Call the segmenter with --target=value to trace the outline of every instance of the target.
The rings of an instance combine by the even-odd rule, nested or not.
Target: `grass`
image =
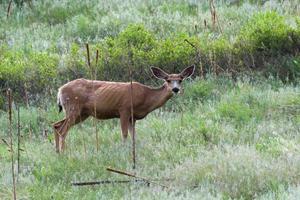
[[[209,34],[211,38],[219,37],[221,33],[216,33],[211,31],[210,13],[208,1],[197,2],[193,1],[171,0],[165,1],[148,1],[140,0],[135,2],[115,0],[107,4],[106,2],[93,0],[87,1],[81,1],[74,3],[70,0],[56,1],[45,0],[47,1],[33,1],[32,9],[26,3],[20,11],[13,3],[13,9],[9,18],[6,20],[6,14],[7,4],[1,1],[0,14],[1,25],[0,30],[0,40],[2,44],[7,44],[12,48],[21,49],[25,51],[32,48],[41,51],[50,51],[56,48],[59,54],[67,54],[66,50],[70,43],[74,42],[83,43],[87,42],[92,43],[97,43],[110,36],[114,37],[130,24],[144,24],[147,29],[152,31],[161,38],[169,37],[177,33],[185,33],[202,37]],[[266,2],[264,5],[246,2],[239,5],[230,4],[230,1],[215,1],[218,16],[223,32],[222,37],[233,39],[239,32],[242,25],[255,13],[259,11],[274,10],[290,16],[298,16],[299,6],[298,1],[284,1],[286,2],[272,1]],[[209,24],[204,26],[204,20]]]
[[[236,83],[227,78],[215,78],[209,77],[204,80],[197,80],[185,83],[185,95],[175,97],[162,108],[152,113],[145,119],[137,123],[137,168],[135,172],[140,175],[153,178],[174,178],[170,181],[164,183],[171,186],[171,190],[167,191],[153,185],[149,187],[138,183],[119,185],[105,185],[89,187],[74,187],[69,184],[74,181],[108,180],[120,180],[126,177],[106,172],[105,167],[110,166],[125,170],[132,171],[131,154],[131,144],[129,139],[124,145],[121,140],[119,124],[118,120],[101,121],[97,123],[100,140],[100,151],[96,152],[95,135],[92,119],[72,128],[67,138],[67,150],[61,155],[55,154],[51,123],[63,117],[57,110],[56,106],[47,100],[42,105],[27,108],[21,107],[22,137],[22,144],[21,169],[17,186],[17,195],[23,199],[225,199],[231,198],[256,199],[298,199],[300,194],[299,185],[300,164],[299,149],[300,133],[299,120],[300,116],[299,99],[300,90],[299,85],[285,85],[275,79],[259,79],[241,78]],[[0,199],[10,199],[12,194],[11,190],[10,155],[4,143],[0,143]],[[0,112],[0,137],[8,140],[7,129],[7,116],[6,112]],[[190,91],[195,91],[203,96],[197,99]],[[42,132],[47,129],[49,133],[48,137],[44,137]],[[17,128],[14,122],[14,134]]]
[[[300,73],[300,60],[299,56],[300,36],[299,10],[300,4],[296,1],[283,1],[271,0],[258,3],[254,1],[215,1],[219,24],[217,29],[212,28],[211,15],[208,1],[161,0],[151,1],[140,0],[135,2],[116,0],[109,2],[91,0],[87,1],[64,0],[60,1],[32,1],[31,8],[27,2],[20,8],[16,7],[16,0],[13,5],[10,16],[6,18],[7,1],[1,1],[0,12],[0,90],[10,87],[19,94],[18,101],[27,93],[32,100],[49,93],[55,88],[68,80],[84,77],[91,77],[91,68],[87,67],[86,49],[85,44],[89,43],[91,61],[96,78],[108,80],[128,80],[127,65],[131,63],[134,70],[133,79],[144,82],[149,81],[149,66],[160,67],[169,72],[176,72],[185,67],[193,64],[204,73],[229,73],[234,76],[243,72],[249,73],[258,71],[267,76],[271,75],[278,76],[287,82],[296,80]],[[200,56],[195,57],[195,49],[184,40],[189,41],[198,48]],[[99,52],[99,59],[96,66],[95,61],[96,48]],[[2,98],[0,96],[0,108],[4,107]],[[240,106],[238,102],[233,102],[235,106]],[[196,70],[195,74],[199,75],[200,71]],[[243,107],[249,110],[253,108]]]
[[[300,199],[300,193],[300,144],[300,118],[299,51],[295,51],[295,55],[274,56],[267,61],[255,60],[247,51],[242,64],[234,62],[231,45],[236,43],[241,34],[241,30],[255,14],[273,11],[285,17],[279,19],[281,24],[275,23],[276,31],[286,31],[283,24],[299,33],[299,1],[239,1],[215,0],[218,18],[222,31],[212,29],[209,1],[158,0],[154,1],[126,1],[115,0],[110,2],[100,1],[44,0],[46,1],[32,1],[32,8],[25,2],[22,8],[17,8],[14,1],[10,17],[6,17],[7,1],[0,1],[0,57],[2,65],[10,72],[11,76],[0,77],[0,88],[6,88],[10,80],[17,80],[10,85],[15,86],[24,79],[27,84],[15,88],[15,96],[20,95],[18,102],[23,101],[24,89],[35,92],[29,92],[30,107],[21,107],[21,126],[22,142],[21,167],[17,184],[18,199],[219,199]],[[138,38],[143,35],[136,34],[134,27],[141,25],[162,45],[157,54],[166,56],[160,58],[161,67],[182,68],[189,55],[182,35],[199,38],[202,67],[210,69],[226,64],[231,67],[253,67],[255,63],[259,67],[266,63],[274,75],[280,75],[282,68],[285,83],[273,77],[267,79],[259,77],[237,75],[235,82],[223,74],[217,78],[206,74],[206,78],[185,81],[185,94],[174,97],[162,108],[152,113],[145,119],[137,123],[137,165],[136,174],[146,177],[162,179],[171,178],[166,184],[171,186],[169,191],[153,185],[149,187],[140,183],[77,187],[71,186],[71,182],[78,181],[109,180],[125,180],[123,176],[107,172],[105,167],[110,166],[120,169],[132,171],[130,138],[125,144],[121,141],[120,125],[118,119],[98,122],[100,150],[96,151],[95,136],[95,128],[91,119],[71,129],[67,138],[67,149],[61,156],[55,153],[53,132],[51,124],[63,118],[63,114],[59,114],[55,98],[56,86],[69,79],[86,75],[85,43],[90,43],[92,49],[115,42],[118,45],[109,52],[103,51],[104,77],[113,80],[127,79],[120,67],[125,64],[121,58],[128,55],[128,51],[121,51],[128,38]],[[4,142],[0,139],[0,199],[11,199],[12,193],[10,154]],[[145,72],[149,65],[143,63],[150,57],[147,45],[134,55],[134,64],[142,66],[141,71]],[[7,113],[0,109],[0,138],[9,141]],[[261,39],[253,48],[260,48],[264,40],[270,38],[254,27],[247,38],[258,35]],[[14,143],[17,139],[16,112],[17,100],[14,105],[13,120]],[[151,44],[151,38],[147,32],[137,45],[144,44],[144,40]],[[6,107],[4,95],[0,99],[0,108]],[[267,23],[266,28],[271,34],[275,31]],[[222,56],[231,58],[222,62]],[[256,24],[261,14],[252,22]],[[17,69],[24,71],[25,77]],[[221,59],[219,64],[215,56]],[[130,33],[127,28],[133,27]],[[294,76],[288,73],[295,71]]]

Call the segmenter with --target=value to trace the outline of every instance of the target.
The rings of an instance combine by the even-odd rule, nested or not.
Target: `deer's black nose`
[[[176,87],[172,89],[173,92],[178,93],[179,92],[179,88]]]

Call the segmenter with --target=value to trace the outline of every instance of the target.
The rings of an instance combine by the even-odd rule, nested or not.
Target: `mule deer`
[[[128,137],[128,129],[131,135],[135,127],[136,120],[143,119],[147,114],[163,105],[172,97],[173,93],[179,93],[181,89],[181,84],[182,80],[194,74],[195,66],[185,68],[180,74],[169,74],[158,68],[152,67],[151,70],[153,74],[156,78],[164,80],[166,82],[159,88],[152,88],[137,82],[132,82],[132,91],[133,119],[131,119],[131,87],[130,83],[116,82],[98,81],[94,80],[78,79],[71,81],[59,88],[57,99],[60,113],[63,109],[65,113],[65,118],[62,120],[54,123],[56,149],[57,153],[63,151],[66,135],[71,126],[84,121],[90,116],[100,119],[120,118],[122,135],[124,140]]]

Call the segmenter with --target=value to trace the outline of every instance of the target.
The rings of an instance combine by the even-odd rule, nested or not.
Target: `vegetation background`
[[[300,159],[300,88],[299,84],[300,70],[300,0],[215,0],[213,4],[209,1],[174,0],[98,1],[45,0],[41,1],[25,0],[0,0],[0,120],[0,181],[0,199],[10,199],[12,195],[12,184],[10,164],[10,154],[4,141],[9,141],[7,107],[5,92],[8,87],[12,88],[14,97],[13,130],[16,139],[17,126],[16,108],[20,106],[21,116],[22,151],[17,186],[17,196],[21,199],[300,199]],[[95,125],[91,120],[73,128],[68,135],[66,152],[62,155],[57,155],[54,150],[53,135],[51,124],[64,116],[57,111],[55,103],[57,88],[70,80],[81,77],[104,80],[129,81],[128,67],[133,67],[133,79],[150,85],[158,85],[149,72],[149,66],[160,67],[169,72],[178,72],[193,63],[197,68],[195,76],[185,83],[185,93],[169,101],[166,106],[152,113],[137,125],[137,144],[138,160],[136,173],[147,177],[172,178],[167,184],[171,186],[170,192],[154,186],[148,187],[142,184],[105,185],[92,187],[74,187],[69,184],[73,181],[125,179],[107,172],[104,167],[111,166],[131,171],[131,150],[130,141],[124,146],[121,140],[118,120],[103,121],[97,123],[100,149],[96,150]],[[88,66],[86,47],[87,42],[90,49],[91,65]],[[96,50],[100,58],[96,61]],[[186,40],[194,44],[194,48]]]

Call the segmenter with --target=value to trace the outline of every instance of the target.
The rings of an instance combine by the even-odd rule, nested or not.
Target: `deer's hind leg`
[[[78,114],[80,115],[71,115],[58,122],[56,122],[53,126],[55,130],[55,136],[56,150],[58,153],[63,151],[64,149],[65,143],[65,139],[70,128],[74,125],[83,121],[88,118],[88,115],[82,115]]]
[[[53,124],[55,139],[56,151],[57,153],[61,152],[59,150],[59,137],[61,133],[62,128],[66,122],[66,118],[64,118],[64,119]]]

